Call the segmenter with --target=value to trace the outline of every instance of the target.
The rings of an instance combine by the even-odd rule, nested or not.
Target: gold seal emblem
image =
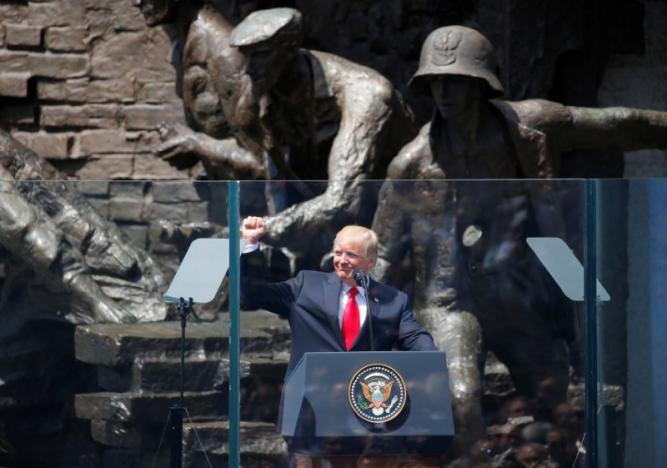
[[[359,369],[353,374],[348,387],[348,401],[355,414],[364,421],[376,424],[387,422],[399,416],[405,407],[407,399],[407,390],[403,378],[395,369],[383,364],[369,364]]]

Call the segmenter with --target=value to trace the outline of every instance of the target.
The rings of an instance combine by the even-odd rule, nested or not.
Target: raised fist
[[[241,235],[245,245],[258,243],[261,238],[266,232],[266,227],[264,219],[261,217],[250,216],[243,219],[241,226]]]

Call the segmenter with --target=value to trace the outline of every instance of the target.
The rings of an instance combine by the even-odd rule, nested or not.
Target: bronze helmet
[[[445,26],[432,31],[427,37],[422,47],[419,67],[409,83],[409,87],[417,92],[428,93],[428,87],[423,77],[438,75],[456,75],[469,76],[482,79],[489,85],[491,96],[500,96],[503,92],[503,88],[496,74],[497,65],[493,47],[489,41],[478,31],[464,26]]]

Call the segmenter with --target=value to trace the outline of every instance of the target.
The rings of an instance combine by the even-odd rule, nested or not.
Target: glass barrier
[[[667,332],[667,319],[664,311],[665,295],[665,275],[667,271],[667,226],[664,207],[667,200],[667,180],[596,180],[597,216],[597,267],[600,279],[609,293],[606,299],[598,296],[597,316],[598,320],[597,346],[599,358],[597,368],[601,394],[597,414],[598,428],[599,466],[618,467],[644,466],[649,467],[663,467],[667,461],[667,401],[663,390],[666,384],[667,352],[664,338]]]
[[[264,458],[279,466],[321,459],[333,463],[360,463],[366,466],[392,466],[415,462],[427,466],[525,466],[557,460],[560,466],[585,466],[586,355],[584,292],[584,181],[370,181],[363,184],[332,183],[241,182],[240,217],[257,216],[265,221],[246,217],[246,247],[241,259],[241,298],[246,309],[241,312],[243,378],[241,404],[241,460]],[[362,286],[355,297],[359,310],[350,312],[360,328],[349,328],[347,289],[360,281]],[[339,230],[349,224],[371,227],[378,237],[377,253],[365,230]],[[373,355],[364,365],[363,353],[338,353],[350,347],[353,352],[416,351]],[[353,279],[354,268],[370,271],[370,282],[363,287],[364,275]],[[394,370],[372,368],[370,378],[363,373],[366,363]],[[425,350],[445,351],[446,365],[442,356]],[[336,354],[304,355],[310,351]],[[441,356],[435,367],[431,356]]]
[[[666,319],[662,310],[667,231],[663,211],[667,188],[663,180],[541,181],[368,181],[362,184],[311,182],[2,182],[0,201],[0,466],[165,466],[181,449],[184,466],[284,466],[326,457],[328,462],[380,466],[415,464],[426,466],[664,466],[667,401],[663,398]],[[200,290],[216,272],[209,267],[222,262],[219,250],[245,249],[239,260],[232,254],[231,275],[206,304],[195,303],[186,323],[183,357],[181,353],[182,308],[164,301],[164,296],[197,238],[230,239],[196,258],[193,288]],[[240,221],[250,215],[265,218],[266,234],[258,224],[245,225],[259,238],[259,248],[241,244]],[[183,443],[171,441],[169,420],[172,406],[183,407]],[[338,232],[349,223],[373,228],[378,237],[377,252],[367,248],[365,231]],[[240,354],[236,354],[230,318],[239,295],[243,305],[238,326]],[[344,286],[358,283],[355,311]],[[372,274],[354,278],[354,266]],[[331,353],[299,357],[311,350]]]

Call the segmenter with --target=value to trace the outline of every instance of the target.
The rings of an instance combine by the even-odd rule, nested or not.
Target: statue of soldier
[[[244,73],[245,59],[237,50],[229,45],[229,39],[233,26],[210,3],[201,1],[187,2],[176,0],[162,2],[147,0],[139,5],[148,25],[154,26],[170,22],[174,45],[174,55],[172,59],[177,72],[177,92],[182,97],[185,116],[189,127],[161,128],[162,137],[166,140],[157,150],[158,154],[177,167],[183,168],[193,164],[193,158],[200,160],[209,179],[256,179],[265,178],[265,164],[260,150],[252,145],[252,139],[243,137],[247,131],[252,131],[252,123],[257,121],[256,115],[249,115],[257,107],[246,99],[241,102],[241,96],[251,96],[244,89],[249,89],[249,81]],[[215,78],[222,81],[214,87],[214,79],[209,72],[207,64],[214,56],[224,73],[218,72]],[[241,147],[233,136],[228,121],[233,123],[239,140],[245,144]]]
[[[303,239],[321,239],[324,245],[330,245],[332,239],[322,233],[334,234],[338,227],[349,222],[370,222],[374,208],[375,194],[369,194],[370,185],[361,183],[364,179],[383,178],[391,156],[415,134],[413,116],[389,81],[375,71],[333,55],[299,48],[303,38],[302,14],[291,8],[277,8],[253,12],[233,29],[230,42],[248,59],[247,72],[251,81],[253,98],[248,99],[257,105],[262,133],[255,135],[256,143],[270,156],[272,178],[293,180],[291,186],[317,196],[302,203],[298,203],[267,219],[267,243],[288,247],[298,255],[304,253]],[[298,180],[329,180],[325,190],[313,193]],[[212,69],[220,68],[213,58]]]
[[[495,56],[490,42],[476,30],[460,26],[448,26],[433,31],[423,44],[420,65],[409,86],[419,92],[430,93],[436,108],[431,121],[424,126],[417,137],[402,149],[390,165],[387,180],[382,189],[373,227],[380,237],[379,274],[382,280],[407,255],[411,255],[414,271],[416,315],[433,334],[437,346],[446,351],[459,441],[466,446],[483,433],[480,403],[482,347],[492,350],[508,367],[518,391],[550,408],[564,398],[568,382],[568,344],[573,344],[577,335],[567,315],[571,308],[526,245],[525,237],[544,235],[563,237],[567,234],[559,201],[562,183],[467,183],[440,182],[436,179],[464,179],[548,178],[558,176],[561,153],[574,149],[613,149],[667,148],[667,113],[623,108],[600,109],[569,107],[543,100],[512,102],[497,99],[504,91],[497,77]],[[401,183],[398,179],[420,179],[415,183]]]
[[[210,5],[206,5],[198,10],[196,18],[189,27],[182,56],[183,67],[181,91],[186,119],[191,129],[176,127],[174,135],[169,135],[169,139],[158,149],[159,154],[169,161],[178,164],[179,156],[188,155],[197,157],[202,163],[209,178],[216,179],[258,179],[265,178],[265,164],[259,150],[251,151],[239,145],[233,136],[228,122],[227,115],[242,129],[238,133],[242,135],[244,126],[240,122],[244,114],[230,97],[235,97],[240,91],[244,60],[240,53],[229,45],[229,37],[233,26]],[[237,72],[236,76],[225,76],[219,86],[225,88],[223,93],[224,99],[218,94],[212,77],[207,68],[207,61],[215,56],[220,61],[225,61],[228,75],[232,69]],[[250,140],[245,138],[246,146],[251,147]]]

